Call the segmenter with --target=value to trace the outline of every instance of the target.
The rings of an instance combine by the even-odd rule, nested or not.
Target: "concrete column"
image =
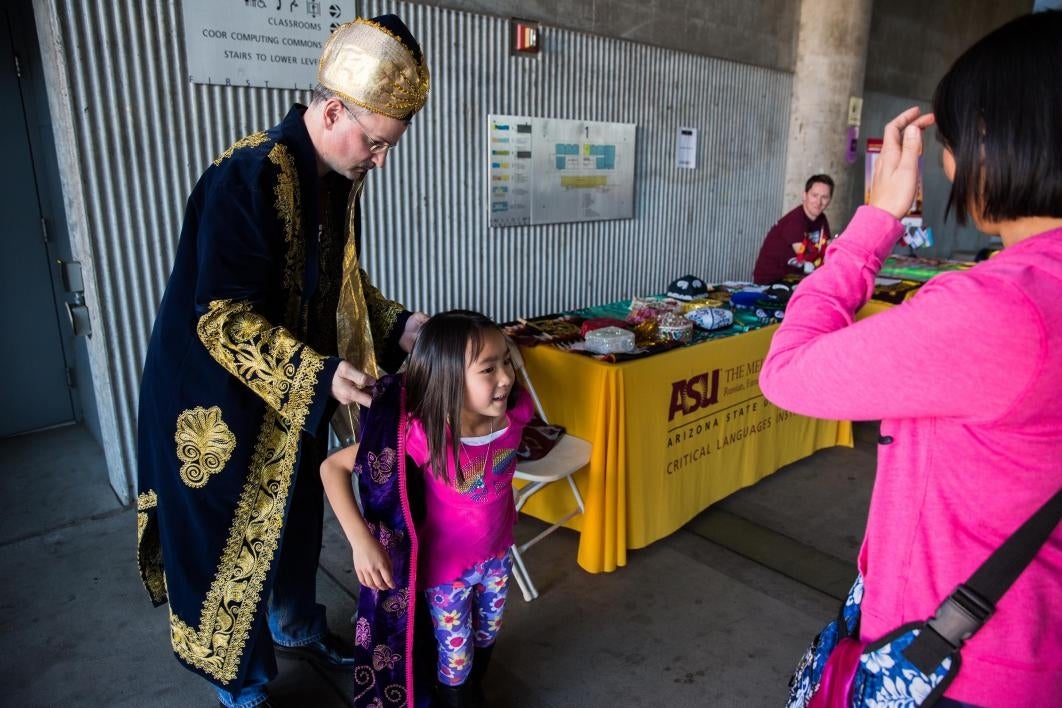
[[[873,0],[802,0],[800,13],[785,171],[785,198],[783,213],[799,203],[807,176],[818,173],[830,174],[837,185],[827,215],[834,234],[842,229],[851,215],[848,210],[855,193],[862,190],[862,158],[849,166],[845,160],[849,96],[862,97]]]

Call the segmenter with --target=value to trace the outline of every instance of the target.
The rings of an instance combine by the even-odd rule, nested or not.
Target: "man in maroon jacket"
[[[802,275],[811,272],[821,261],[822,254],[830,237],[829,224],[824,211],[830,202],[834,187],[833,181],[828,175],[816,174],[807,180],[801,204],[783,216],[770,230],[764,240],[754,267],[753,282],[761,284],[769,284],[781,279],[788,274]]]

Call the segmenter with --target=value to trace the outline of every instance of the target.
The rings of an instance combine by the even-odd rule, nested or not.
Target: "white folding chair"
[[[528,499],[553,483],[565,480],[574,498],[575,508],[551,526],[523,544],[514,544],[510,550],[513,560],[513,574],[526,602],[538,598],[538,593],[527,570],[522,556],[524,552],[578,514],[585,512],[585,505],[573,478],[574,473],[586,465],[590,460],[592,445],[584,439],[565,433],[551,450],[541,459],[530,461],[518,460],[514,477],[529,483],[518,490],[514,487],[515,504],[517,512],[521,510]],[[514,343],[509,343],[513,364],[520,373],[523,385],[532,398],[536,411],[543,421],[549,423],[526,369],[518,348]]]

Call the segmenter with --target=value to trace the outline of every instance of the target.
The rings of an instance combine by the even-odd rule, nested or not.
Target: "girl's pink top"
[[[1016,529],[1062,486],[1062,228],[1029,237],[968,271],[936,275],[908,302],[854,323],[854,316],[873,293],[874,279],[903,230],[898,221],[875,207],[861,207],[841,237],[832,246],[827,264],[798,285],[760,373],[760,387],[767,398],[784,409],[821,418],[882,421],[877,470],[865,537],[858,562],[865,581],[861,640],[874,641],[903,623],[923,620]],[[996,612],[962,650],[962,668],[946,696],[981,706],[1058,706],[1062,696],[1062,530],[1057,527],[1035,559],[999,603]]]
[[[447,450],[447,472],[445,481],[431,472],[427,440],[421,421],[412,418],[407,433],[407,453],[424,473],[426,518],[417,527],[421,546],[418,574],[418,590],[456,581],[462,573],[476,564],[507,550],[513,544],[513,528],[516,519],[512,485],[517,460],[516,455],[525,425],[532,417],[533,405],[529,395],[520,389],[515,405],[506,413],[507,423],[502,432],[489,442],[484,438],[461,438],[460,460],[466,488],[458,490],[452,452]]]

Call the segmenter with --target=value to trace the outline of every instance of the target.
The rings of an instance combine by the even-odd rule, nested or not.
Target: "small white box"
[[[623,352],[630,352],[634,350],[634,332],[613,326],[592,330],[585,335],[586,349],[599,354]]]

